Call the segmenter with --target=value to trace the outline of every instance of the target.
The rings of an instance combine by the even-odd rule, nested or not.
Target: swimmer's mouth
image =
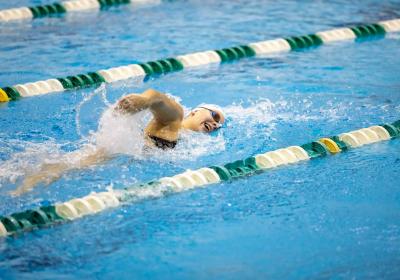
[[[210,132],[211,131],[211,127],[208,123],[204,123],[204,126],[207,132]]]

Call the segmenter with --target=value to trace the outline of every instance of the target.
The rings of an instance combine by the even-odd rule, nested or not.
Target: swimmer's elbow
[[[166,95],[154,89],[149,88],[141,94],[148,99],[152,103],[159,102],[163,101],[163,100],[166,96]]]

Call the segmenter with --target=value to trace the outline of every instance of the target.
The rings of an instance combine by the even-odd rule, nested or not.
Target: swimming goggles
[[[200,108],[205,109],[209,111],[214,121],[218,123],[218,128],[222,126],[221,122],[220,124],[221,119],[221,115],[217,112],[211,109],[205,107],[199,106],[201,107],[197,107]]]

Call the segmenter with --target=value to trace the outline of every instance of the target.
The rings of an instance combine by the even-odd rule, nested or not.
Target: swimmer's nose
[[[212,125],[212,129],[213,131],[219,128],[220,127],[218,123],[217,122],[213,122]]]

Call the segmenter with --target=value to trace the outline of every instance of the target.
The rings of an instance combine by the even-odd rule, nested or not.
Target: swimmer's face
[[[223,115],[220,111],[203,108],[197,108],[190,113],[183,121],[183,127],[194,131],[203,132],[209,133],[221,127],[225,120]]]

